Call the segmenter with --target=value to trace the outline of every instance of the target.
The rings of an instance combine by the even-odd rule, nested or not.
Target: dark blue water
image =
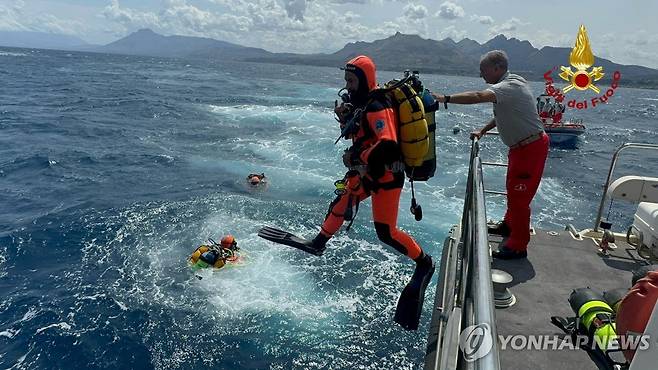
[[[1,368],[274,369],[410,369],[419,367],[424,353],[432,295],[427,297],[421,330],[407,333],[391,321],[396,301],[412,270],[412,263],[378,241],[370,221],[370,203],[364,203],[352,231],[333,238],[327,253],[321,259],[269,243],[255,236],[261,225],[276,225],[309,237],[315,234],[333,196],[333,181],[343,176],[340,154],[345,145],[332,145],[338,133],[331,109],[343,76],[335,68],[206,62],[2,48],[0,54],[0,364]],[[620,88],[608,105],[573,115],[584,120],[589,130],[575,149],[552,149],[541,188],[533,206],[533,221],[540,227],[559,228],[570,222],[580,228],[591,227],[613,149],[627,141],[656,143],[657,91]],[[399,223],[437,258],[449,227],[459,221],[470,146],[466,133],[485,122],[491,113],[491,106],[453,106],[439,114],[437,177],[416,188],[426,217],[418,224],[408,212],[410,193],[404,190]],[[186,256],[208,237],[219,237],[232,232],[247,255],[247,266],[202,273],[203,280],[196,279],[186,266]],[[429,75],[423,79],[432,90],[451,92],[486,87],[480,79]],[[620,173],[656,173],[657,163],[635,153],[620,162]],[[249,172],[266,172],[271,182],[268,191],[249,191],[243,181]],[[629,222],[635,206],[615,204],[610,217],[620,230]],[[503,161],[506,149],[494,137],[484,141],[484,158]],[[486,187],[502,190],[504,170],[486,169]],[[488,202],[489,218],[499,218],[505,203],[492,197]],[[462,128],[460,135],[451,134],[454,124]],[[384,72],[382,79],[398,75]]]

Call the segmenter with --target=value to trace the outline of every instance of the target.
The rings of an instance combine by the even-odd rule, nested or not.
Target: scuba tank
[[[398,119],[397,123],[398,143],[401,155],[401,160],[404,164],[404,171],[411,184],[412,196],[410,211],[418,222],[422,219],[422,208],[415,198],[414,181],[426,181],[434,176],[436,168],[436,151],[435,134],[436,130],[435,113],[438,108],[438,104],[423,85],[419,78],[419,72],[406,70],[402,79],[396,79],[385,83],[384,87],[371,91],[369,99],[375,99],[377,95],[386,94],[394,104],[394,108]],[[351,106],[349,93],[341,89],[338,94],[341,99],[343,106],[350,107],[342,118],[342,127],[340,136],[336,139],[335,144],[342,138],[347,138],[359,130],[364,108],[355,109]],[[334,103],[338,108],[338,100]]]
[[[425,181],[434,176],[436,168],[436,111],[438,110],[439,104],[434,99],[428,89],[424,89],[421,97],[425,108],[425,118],[427,122],[428,128],[429,147],[427,153],[423,159],[423,162],[420,167],[415,169],[414,172],[415,180],[420,181]]]
[[[436,144],[435,140],[436,132],[436,118],[435,114],[439,107],[439,105],[431,95],[430,91],[424,87],[420,80],[418,71],[414,71],[410,74],[408,70],[405,73],[405,78],[409,79],[407,83],[412,87],[419,99],[423,108],[424,116],[427,126],[427,149],[419,165],[413,166],[406,166],[405,173],[410,180],[419,181],[426,181],[434,176],[436,168]],[[401,131],[401,136],[405,135]]]
[[[607,302],[606,304],[603,294],[588,288],[581,288],[573,290],[568,300],[573,310],[577,315],[578,325],[582,332],[588,335],[588,338],[593,339],[599,349],[605,352],[616,344],[617,335],[614,320],[614,311]],[[590,347],[594,348],[592,343],[590,343]]]
[[[406,70],[404,74],[404,79],[393,86],[402,85],[393,92],[398,105],[398,113],[400,121],[399,135],[405,166],[405,173],[411,185],[412,195],[410,210],[416,221],[422,220],[423,215],[421,206],[415,199],[414,181],[426,181],[434,176],[436,168],[436,120],[435,113],[438,109],[438,104],[432,96],[428,89],[424,88],[419,78],[419,72]],[[405,89],[408,85],[411,89]],[[419,109],[414,108],[419,105]]]

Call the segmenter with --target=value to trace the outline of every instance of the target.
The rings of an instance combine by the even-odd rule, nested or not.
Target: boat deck
[[[575,240],[568,231],[550,232],[538,230],[536,235],[532,236],[527,259],[505,261],[493,259],[492,268],[509,272],[515,280],[508,287],[518,300],[512,307],[496,310],[496,322],[499,335],[531,334],[536,335],[564,334],[550,322],[550,316],[575,316],[568,302],[568,298],[574,288],[589,287],[600,291],[631,287],[632,271],[647,263],[624,241],[616,240],[617,249],[608,257],[603,257],[597,253],[598,247],[592,239]],[[583,349],[544,350],[529,349],[525,350],[514,350],[509,348],[500,351],[501,369],[597,369],[598,367]],[[501,237],[489,236],[493,248],[497,248]]]

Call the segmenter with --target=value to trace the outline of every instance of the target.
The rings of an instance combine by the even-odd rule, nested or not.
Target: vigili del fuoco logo
[[[613,96],[621,78],[621,74],[618,70],[613,73],[611,86],[602,94],[601,90],[596,84],[604,75],[603,67],[599,66],[593,67],[594,63],[594,55],[593,55],[585,26],[581,24],[576,40],[575,45],[570,54],[569,59],[570,66],[560,66],[559,78],[569,83],[561,89],[555,87],[552,76],[553,72],[556,68],[551,69],[544,74],[544,78],[546,86],[546,94],[554,97],[557,102],[564,102],[566,94],[574,89],[582,91],[591,90],[598,95],[588,100],[577,101],[577,99],[572,99],[567,102],[567,107],[578,109],[586,109],[597,106],[598,104],[605,103]]]

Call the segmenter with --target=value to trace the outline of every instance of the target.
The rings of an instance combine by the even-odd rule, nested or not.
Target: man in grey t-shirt
[[[487,89],[450,95],[432,94],[438,102],[460,104],[493,103],[494,117],[480,130],[472,132],[470,137],[479,139],[493,127],[497,127],[501,139],[509,148],[506,184],[507,194],[507,210],[504,220],[495,228],[490,228],[490,232],[508,237],[499,245],[498,251],[493,252],[493,258],[508,259],[525,258],[530,237],[529,227],[530,221],[530,204],[539,186],[547,156],[549,139],[545,133],[536,108],[535,100],[525,79],[517,75],[508,72],[508,59],[503,51],[495,50],[489,52],[482,57],[480,64],[481,77],[491,86]]]

